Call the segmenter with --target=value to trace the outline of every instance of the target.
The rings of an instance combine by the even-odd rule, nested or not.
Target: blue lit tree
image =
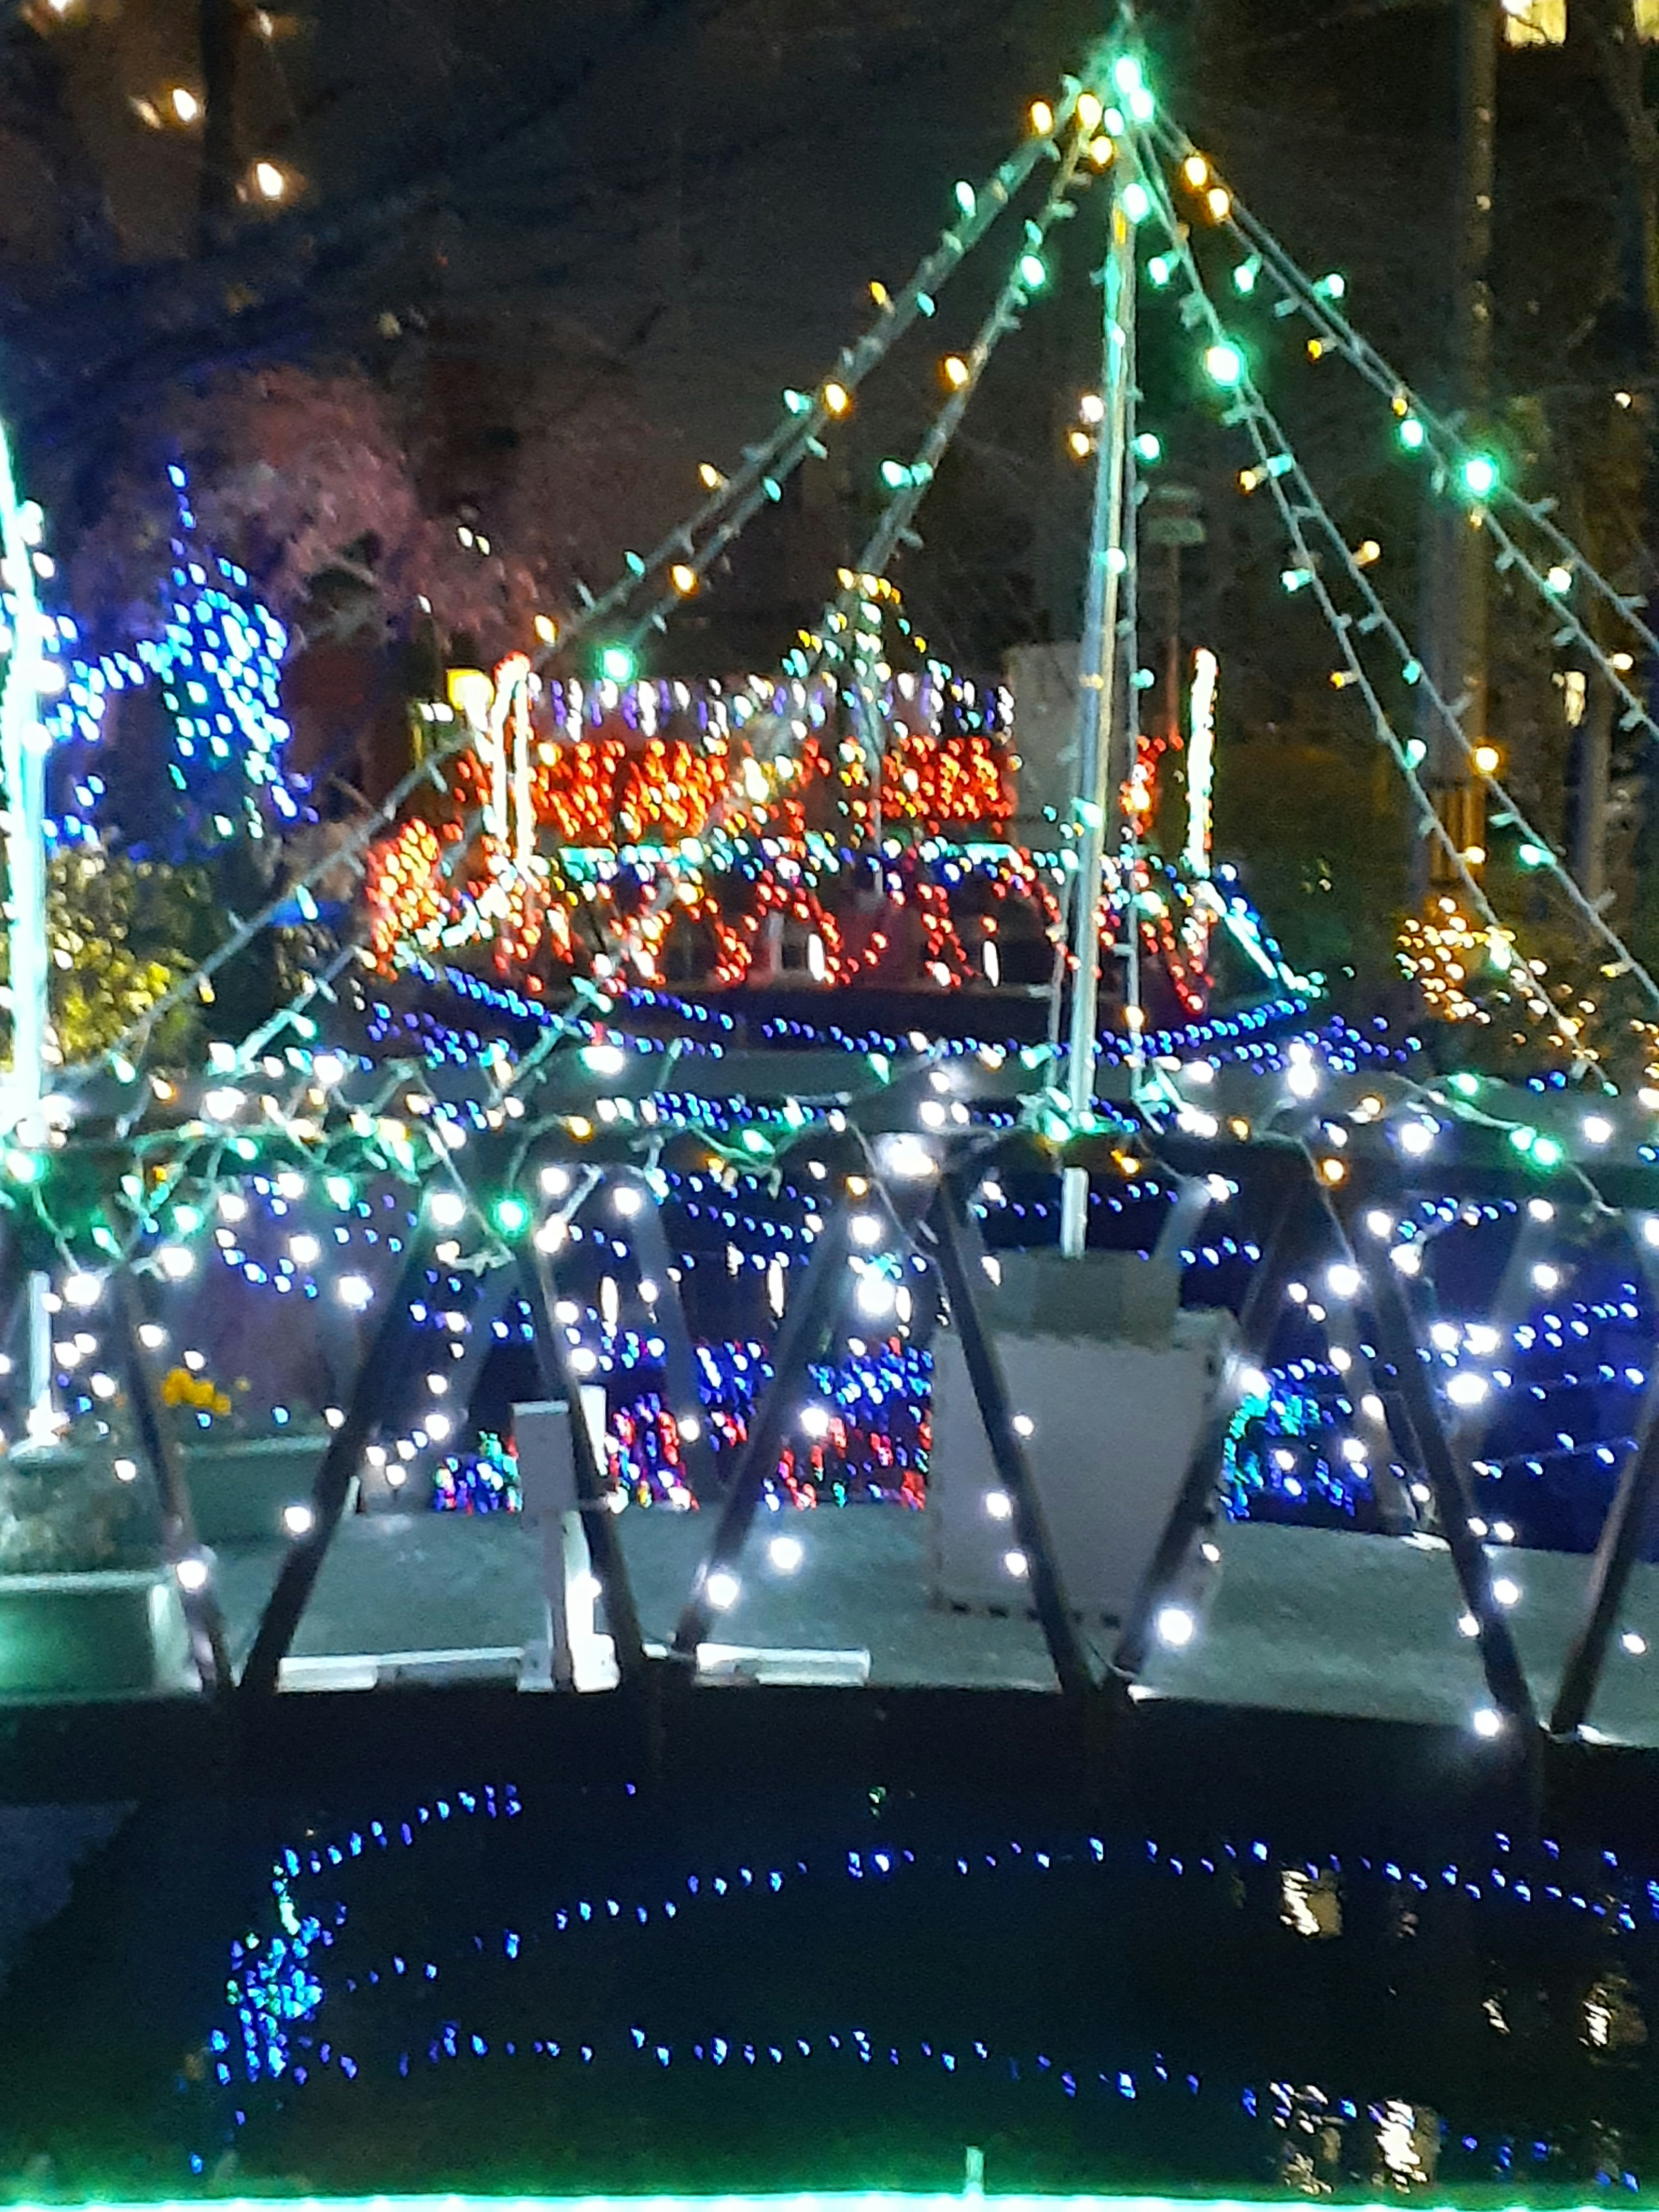
[[[53,989],[53,1019],[65,1054],[80,1058],[129,1024],[224,936],[228,917],[265,898],[280,862],[281,836],[307,811],[283,764],[289,726],[281,712],[281,667],[288,633],[253,589],[247,571],[200,543],[184,470],[170,471],[178,516],[170,564],[157,589],[153,634],[92,659],[81,657],[77,625],[62,616],[48,623],[54,690],[45,718],[51,741],[51,927],[58,973]],[[258,1018],[280,980],[281,949],[267,945],[222,978],[225,1017]],[[189,1054],[188,1021],[168,1030],[173,1046]]]
[[[87,766],[86,739],[99,743],[112,696],[149,691],[149,712],[132,702],[123,709],[118,746],[111,748],[105,774],[69,778],[63,830],[73,842],[85,818],[76,811],[84,806],[105,839],[174,863],[206,857],[244,839],[258,843],[301,817],[282,760],[289,728],[281,712],[280,671],[288,636],[283,624],[255,594],[246,571],[200,544],[183,468],[170,471],[178,501],[178,533],[172,541],[173,561],[159,587],[159,635],[141,640],[133,653],[107,653],[96,663],[70,662],[56,735],[72,741],[69,761],[77,769]]]

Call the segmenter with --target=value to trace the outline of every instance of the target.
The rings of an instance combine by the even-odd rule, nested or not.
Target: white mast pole
[[[1102,420],[1097,448],[1079,672],[1078,814],[1082,831],[1073,890],[1072,1001],[1070,1013],[1067,1101],[1073,1127],[1085,1127],[1092,1114],[1098,1004],[1099,923],[1109,822],[1115,822],[1127,765],[1123,757],[1127,727],[1119,707],[1118,634],[1122,580],[1132,556],[1133,519],[1127,512],[1126,478],[1134,352],[1135,276],[1134,230],[1124,204],[1131,140],[1127,132],[1120,139],[1109,216],[1109,242],[1103,272]],[[1060,1248],[1066,1257],[1081,1257],[1086,1243],[1089,1182],[1087,1170],[1070,1167],[1063,1171]]]

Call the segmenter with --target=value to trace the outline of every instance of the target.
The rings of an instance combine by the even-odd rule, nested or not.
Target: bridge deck
[[[1465,1726],[1486,1698],[1474,1645],[1457,1632],[1460,1601],[1447,1554],[1436,1544],[1346,1532],[1241,1523],[1224,1528],[1224,1561],[1217,1596],[1197,1638],[1184,1651],[1156,1650],[1146,1679],[1149,1691],[1182,1701],[1432,1725]],[[1035,1620],[938,1609],[927,1602],[925,1516],[896,1510],[852,1508],[781,1517],[757,1532],[738,1603],[720,1620],[722,1640],[763,1649],[868,1650],[872,1686],[1049,1690],[1054,1680]],[[510,1674],[512,1654],[538,1634],[538,1543],[514,1516],[362,1516],[343,1523],[299,1633],[294,1683],[349,1686],[313,1662],[342,1655],[474,1652],[471,1673]],[[1500,1567],[1521,1589],[1512,1620],[1536,1699],[1546,1711],[1581,1611],[1589,1562],[1583,1556],[1511,1549]],[[1643,1638],[1649,1650],[1633,1655],[1615,1638],[1592,1719],[1600,1735],[1630,1745],[1659,1746],[1659,1566],[1638,1566],[1620,1627]],[[647,1639],[667,1643],[708,1527],[699,1516],[629,1511],[619,1524]],[[226,1549],[219,1580],[237,1656],[246,1650],[281,1553],[275,1543]],[[765,1564],[765,1538],[783,1527],[804,1542],[799,1571],[783,1576]]]

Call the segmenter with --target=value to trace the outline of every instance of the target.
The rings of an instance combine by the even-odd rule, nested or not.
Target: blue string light
[[[167,472],[177,498],[180,535],[173,540],[173,560],[161,592],[161,635],[89,659],[75,655],[78,627],[64,616],[48,622],[48,649],[55,690],[43,708],[42,723],[61,764],[58,776],[65,800],[47,828],[57,845],[94,844],[100,840],[99,809],[107,796],[106,781],[88,763],[88,750],[100,745],[112,702],[152,684],[157,689],[172,726],[171,783],[191,805],[167,846],[175,859],[239,836],[264,836],[267,804],[279,829],[301,819],[305,786],[289,774],[283,759],[290,729],[281,711],[281,669],[289,639],[282,623],[258,599],[246,569],[198,546],[185,472],[175,464]]]

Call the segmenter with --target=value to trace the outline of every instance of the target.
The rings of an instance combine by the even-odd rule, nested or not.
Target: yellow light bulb
[[[1103,106],[1097,96],[1090,92],[1085,91],[1079,95],[1076,104],[1076,112],[1079,122],[1085,133],[1091,133],[1098,128],[1103,115]]]
[[[287,190],[287,179],[284,172],[277,164],[263,160],[255,164],[253,174],[256,186],[262,198],[273,203],[283,198]]]
[[[1218,222],[1223,222],[1230,213],[1231,205],[1231,194],[1223,187],[1217,185],[1211,188],[1206,195],[1206,204],[1212,220]]]
[[[1096,137],[1091,143],[1088,149],[1090,161],[1097,169],[1103,170],[1110,164],[1115,155],[1114,142],[1108,137],[1101,136]]]
[[[725,480],[720,471],[710,463],[705,462],[699,465],[698,471],[699,479],[706,489],[712,491],[720,489],[724,485]]]
[[[1182,165],[1182,175],[1188,185],[1194,190],[1202,189],[1208,181],[1210,170],[1207,160],[1201,154],[1195,152],[1188,156]]]
[[[851,395],[844,386],[836,381],[831,381],[823,386],[823,401],[826,410],[834,416],[840,417],[848,413],[852,403]]]
[[[872,280],[869,288],[872,299],[878,307],[887,307],[890,302],[890,296],[885,285],[879,280]]]
[[[969,383],[970,373],[966,363],[959,356],[951,355],[945,357],[941,363],[941,373],[945,382],[954,389],[960,389]]]
[[[188,125],[193,123],[200,114],[200,102],[197,96],[186,88],[180,86],[173,88],[169,96],[174,115],[179,123]]]
[[[670,572],[670,580],[675,590],[683,596],[689,596],[696,590],[699,580],[696,570],[687,564],[674,564]]]
[[[540,641],[550,646],[557,643],[558,628],[556,622],[544,614],[538,614],[533,620],[536,635]]]
[[[1045,136],[1053,131],[1054,120],[1053,109],[1046,100],[1037,100],[1031,104],[1029,113],[1031,128],[1037,135]]]
[[[1087,458],[1092,450],[1092,441],[1085,431],[1074,429],[1069,434],[1068,443],[1072,452],[1079,459]]]
[[[1356,564],[1363,567],[1370,565],[1380,558],[1382,550],[1379,542],[1372,538],[1366,538],[1356,550],[1354,556]]]
[[[1474,763],[1478,772],[1484,775],[1491,775],[1496,774],[1500,763],[1500,755],[1498,748],[1489,744],[1482,744],[1476,747],[1473,755]]]

